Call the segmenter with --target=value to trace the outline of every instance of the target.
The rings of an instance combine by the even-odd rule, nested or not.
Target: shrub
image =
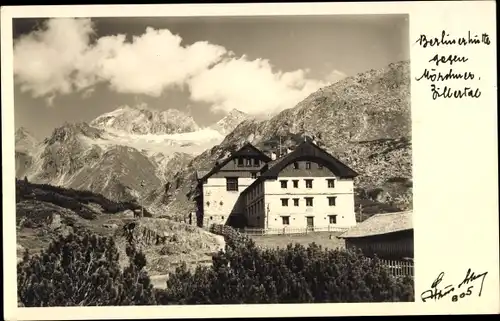
[[[31,256],[26,252],[21,262],[18,263],[18,299],[25,307],[69,306],[140,305],[155,304],[153,288],[148,275],[143,269],[146,264],[145,256],[130,246],[126,249],[131,263],[122,272],[118,263],[119,255],[112,238],[106,238],[85,232],[76,234],[70,234],[66,237],[60,236],[50,244],[49,248],[38,255]]]
[[[104,212],[112,214],[128,210],[136,210],[142,207],[136,203],[131,201],[127,202],[116,202],[109,199],[100,194],[89,191],[58,187],[47,184],[35,184],[20,180],[16,180],[16,202],[20,202],[27,199],[32,199],[34,195],[37,200],[50,203],[72,210],[83,218],[91,220],[95,218],[95,214],[82,205],[92,203],[99,204],[102,208]],[[144,208],[144,217],[152,217],[153,215]]]
[[[277,303],[365,302],[414,301],[412,278],[395,279],[378,259],[368,260],[359,252],[324,249],[313,243],[308,248],[298,244],[289,244],[285,249],[259,249],[251,239],[225,227],[223,231],[226,238],[226,250],[214,256],[212,268],[200,267],[193,273],[188,270],[185,265],[179,267],[167,282],[167,288],[157,296],[158,303],[167,304],[172,301],[181,304],[210,304]]]

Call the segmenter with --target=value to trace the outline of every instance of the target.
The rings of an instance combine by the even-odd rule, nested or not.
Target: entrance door
[[[314,217],[306,217],[307,221],[307,229],[309,230],[313,230],[314,226]]]

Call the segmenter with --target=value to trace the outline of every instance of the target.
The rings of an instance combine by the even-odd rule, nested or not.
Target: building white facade
[[[204,225],[217,224],[226,224],[230,215],[233,211],[238,209],[237,206],[238,199],[240,199],[241,191],[248,187],[255,179],[242,177],[242,178],[238,177],[238,191],[227,190],[227,182],[226,178],[214,177],[216,178],[208,178],[203,186],[203,197],[204,201],[203,205],[204,221],[203,219]]]
[[[302,228],[306,227],[321,228],[330,226],[337,227],[350,227],[356,225],[354,207],[353,179],[339,179],[333,176],[325,177],[281,177],[277,180],[265,181],[265,203],[267,210],[268,221],[267,228],[271,229],[288,227],[295,228]],[[328,187],[328,181],[334,182],[332,187]],[[286,182],[287,187],[282,189],[282,182]],[[297,182],[298,187],[293,187],[294,182]],[[306,187],[306,182],[309,182],[310,188]]]
[[[202,208],[203,226],[214,224],[230,224],[229,217],[239,218],[245,227],[268,229],[322,229],[330,227],[347,228],[356,225],[354,206],[354,186],[353,179],[357,173],[311,142],[304,142],[294,150],[275,160],[262,154],[255,147],[246,145],[227,160],[201,179],[203,202]],[[247,161],[247,158],[254,159],[261,158],[257,166],[253,160]],[[240,153],[245,148],[256,153]]]

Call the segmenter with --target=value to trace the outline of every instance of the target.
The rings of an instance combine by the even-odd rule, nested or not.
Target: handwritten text
[[[423,72],[415,78],[418,81],[428,81],[432,99],[436,100],[440,98],[445,99],[462,99],[467,98],[476,99],[480,97],[482,93],[479,87],[474,87],[474,84],[457,86],[450,84],[437,85],[436,82],[462,81],[474,81],[482,79],[473,72],[470,70],[460,71],[453,69],[465,65],[465,67],[471,58],[453,53],[444,55],[440,54],[432,54],[428,60],[431,68],[425,68]],[[423,48],[446,47],[476,45],[484,45],[488,46],[492,43],[487,33],[477,34],[473,34],[469,30],[466,36],[453,38],[450,34],[443,30],[440,37],[433,37],[423,34],[415,41]],[[444,66],[448,66],[446,71],[437,69]]]
[[[477,274],[469,268],[463,280],[457,285],[450,284],[443,286],[442,284],[445,273],[442,271],[431,285],[431,288],[421,293],[421,298],[424,303],[431,299],[435,301],[448,297],[452,302],[456,302],[467,297],[472,295],[476,291],[478,296],[480,297],[482,293],[485,278],[488,272]],[[473,282],[479,279],[481,279],[480,285]]]

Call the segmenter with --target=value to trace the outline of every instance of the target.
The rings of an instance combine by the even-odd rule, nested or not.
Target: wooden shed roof
[[[353,227],[338,237],[344,239],[365,237],[386,234],[413,229],[412,218],[412,211],[404,211],[406,212],[401,212],[378,214],[374,215],[366,220]]]

